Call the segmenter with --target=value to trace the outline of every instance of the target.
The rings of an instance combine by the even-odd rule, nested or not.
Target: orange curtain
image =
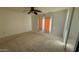
[[[50,22],[50,16],[47,16],[45,22],[45,28],[46,32],[49,32]]]
[[[39,17],[39,30],[42,30],[42,17]]]

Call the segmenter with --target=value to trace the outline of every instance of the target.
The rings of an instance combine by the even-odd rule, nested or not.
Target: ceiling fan
[[[28,10],[29,11],[28,14],[32,13],[36,15],[38,15],[38,11],[39,13],[43,12],[34,8],[36,7],[30,7],[30,10]],[[24,10],[26,11],[28,11],[26,10]]]

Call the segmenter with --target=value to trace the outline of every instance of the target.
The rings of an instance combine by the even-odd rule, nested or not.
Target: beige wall
[[[16,34],[25,32],[30,31],[31,31],[32,27],[31,29],[31,16],[23,13],[22,12],[18,12],[10,10],[6,8],[0,8],[0,37],[2,37]]]
[[[32,29],[34,29],[35,28],[37,32],[38,28],[38,23],[37,22],[39,18],[39,16],[51,16],[52,18],[52,24],[53,22],[52,27],[52,31],[51,29],[52,33],[53,33],[60,36],[63,36],[64,27],[66,18],[67,10],[61,10],[63,11],[51,12],[44,14],[46,15],[42,15],[34,16],[33,14],[32,19]]]
[[[53,23],[52,26],[52,32],[57,35],[59,36],[63,36],[64,27],[66,18],[67,10],[61,10],[63,11],[59,11],[52,13],[51,13],[48,15],[52,16],[53,21],[51,22]]]
[[[75,8],[74,14],[71,27],[70,34],[71,37],[76,37],[76,35],[79,31],[79,8]]]
[[[68,40],[68,43],[72,45],[74,49],[74,47],[77,39],[77,37],[79,30],[79,8],[75,8],[75,9],[72,21],[71,27]]]
[[[37,15],[32,15],[32,30],[34,31],[38,31],[39,28],[38,27],[39,16]]]

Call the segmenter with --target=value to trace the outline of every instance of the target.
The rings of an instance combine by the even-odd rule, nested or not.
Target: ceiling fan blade
[[[43,11],[38,10],[34,10],[41,13]]]
[[[27,13],[30,14],[32,11],[31,10]]]
[[[35,12],[33,13],[37,15],[37,12],[33,11]]]
[[[30,7],[30,9],[28,13],[28,14],[33,13],[36,15],[38,15],[37,11],[38,12],[40,12],[41,14],[42,11],[34,9],[36,8],[34,7]],[[29,10],[26,10],[26,7],[24,11],[27,11]]]

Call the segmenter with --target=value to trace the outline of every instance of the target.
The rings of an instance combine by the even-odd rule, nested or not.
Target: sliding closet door
[[[39,17],[39,30],[42,31],[42,23],[43,25],[42,21],[42,17]]]
[[[45,31],[48,32],[49,32],[50,24],[50,16],[47,16],[45,20]]]

